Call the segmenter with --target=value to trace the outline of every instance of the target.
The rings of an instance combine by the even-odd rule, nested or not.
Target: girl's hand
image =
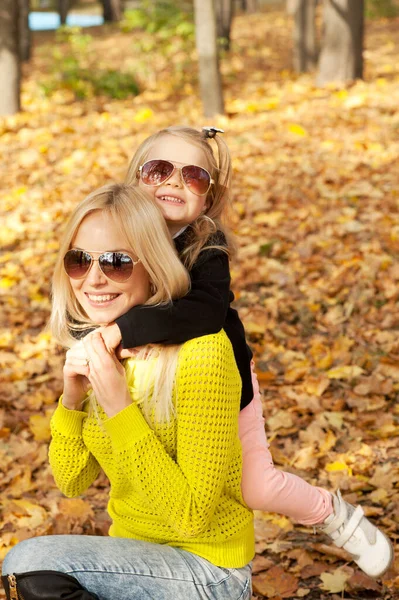
[[[83,342],[89,361],[89,372],[88,377],[96,398],[97,402],[101,405],[108,417],[112,417],[132,403],[127,384],[125,374],[125,370],[113,353],[108,352],[101,334],[97,331],[85,337]]]
[[[62,404],[67,408],[71,410],[75,410],[79,409],[81,404],[85,397],[90,385],[88,377],[89,370],[86,351],[83,345],[82,341],[75,344],[72,348],[67,351],[66,358],[63,370],[64,382],[64,386]]]
[[[120,360],[127,358],[136,357],[139,352],[140,348],[135,348],[127,349],[123,348],[121,344],[115,350],[116,357]]]
[[[116,323],[112,323],[104,327],[99,328],[95,331],[100,332],[106,347],[109,352],[113,351],[120,345],[122,338],[120,329]]]

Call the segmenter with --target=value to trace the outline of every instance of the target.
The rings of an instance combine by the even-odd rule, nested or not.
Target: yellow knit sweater
[[[66,496],[73,497],[82,494],[93,482],[102,468],[109,479],[111,486],[108,511],[113,521],[109,532],[111,536],[132,538],[179,547],[203,557],[219,567],[236,568],[246,565],[254,556],[253,513],[246,507],[241,494],[241,448],[238,436],[238,417],[241,382],[229,340],[223,332],[194,339],[184,344],[180,350],[176,375],[176,416],[167,424],[147,424],[134,393],[134,379],[150,367],[146,361],[127,360],[125,367],[129,386],[132,390],[132,404],[111,418],[107,417],[100,407],[97,416],[86,411],[68,410],[60,403],[52,418],[52,438],[49,455],[56,484]]]

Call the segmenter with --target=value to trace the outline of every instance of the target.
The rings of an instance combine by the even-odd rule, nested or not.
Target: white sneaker
[[[321,531],[329,535],[337,547],[343,548],[352,555],[353,559],[364,572],[371,577],[376,578],[381,577],[393,562],[394,554],[392,544],[388,538],[364,516],[364,512],[360,505],[355,507],[344,501],[339,490],[333,496],[334,511],[322,524],[316,527]]]

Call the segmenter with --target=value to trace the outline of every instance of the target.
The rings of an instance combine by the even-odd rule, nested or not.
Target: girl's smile
[[[155,196],[158,201],[163,202],[170,203],[174,204],[183,205],[186,203],[182,199],[176,196],[170,194],[166,195],[160,194],[156,194]]]

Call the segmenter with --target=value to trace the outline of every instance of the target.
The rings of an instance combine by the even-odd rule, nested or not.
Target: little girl
[[[151,343],[178,344],[193,338],[217,332],[223,328],[231,342],[242,381],[241,410],[239,420],[239,432],[243,456],[242,491],[243,497],[249,508],[287,515],[301,524],[317,526],[320,531],[329,535],[335,544],[349,552],[361,569],[371,576],[380,577],[389,567],[393,558],[393,549],[388,538],[366,518],[361,507],[355,508],[343,500],[339,491],[335,494],[311,485],[297,476],[275,469],[265,434],[258,383],[251,362],[252,354],[245,341],[244,329],[236,311],[231,306],[234,296],[230,289],[229,257],[233,250],[224,221],[228,211],[231,164],[228,149],[216,128],[205,128],[200,132],[191,128],[174,126],[160,131],[146,139],[139,147],[129,166],[126,183],[142,186],[155,198],[161,209],[181,260],[191,275],[191,289],[187,295],[168,306],[136,306],[101,331],[107,346],[113,349],[121,343],[126,350]],[[217,145],[217,159],[212,149],[210,139]]]

